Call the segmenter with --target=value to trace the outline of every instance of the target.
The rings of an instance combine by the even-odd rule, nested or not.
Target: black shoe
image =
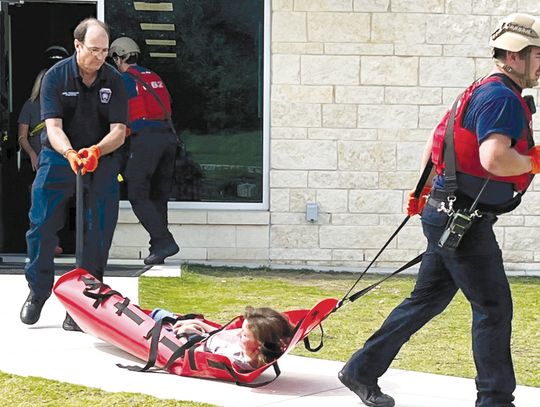
[[[144,264],[149,265],[164,264],[164,260],[168,257],[173,255],[179,252],[179,246],[174,242],[173,242],[162,248],[157,249],[144,259]]]
[[[36,296],[34,293],[30,292],[20,312],[20,317],[21,321],[25,324],[32,325],[36,323],[39,319],[44,304],[48,298],[48,296],[44,297]]]
[[[69,331],[78,331],[82,332],[82,330],[78,325],[67,312],[66,316],[63,322],[62,327],[64,330]]]
[[[371,407],[394,407],[395,403],[394,399],[388,395],[382,393],[380,388],[377,384],[373,385],[367,385],[347,377],[341,370],[338,374],[339,380],[348,388],[353,392],[358,395],[364,404]]]

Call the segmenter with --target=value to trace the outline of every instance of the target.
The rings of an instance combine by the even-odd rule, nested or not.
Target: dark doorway
[[[30,205],[30,188],[34,175],[32,171],[21,171],[21,160],[26,159],[26,155],[20,153],[17,139],[18,117],[23,104],[29,97],[36,76],[40,70],[46,67],[44,52],[51,45],[63,46],[70,54],[74,52],[73,41],[73,30],[82,19],[96,15],[96,3],[79,3],[56,1],[58,2],[25,2],[21,4],[3,5],[4,21],[10,24],[2,24],[1,37],[9,39],[10,46],[0,55],[0,62],[5,69],[4,73],[0,79],[4,82],[7,95],[12,101],[9,113],[1,125],[3,134],[0,166],[1,182],[0,188],[1,200],[0,226],[1,232],[0,251],[6,253],[26,253],[25,234],[28,228],[28,212]],[[75,248],[75,212],[73,206],[66,211],[66,225],[59,235],[61,244],[65,253],[72,254]]]

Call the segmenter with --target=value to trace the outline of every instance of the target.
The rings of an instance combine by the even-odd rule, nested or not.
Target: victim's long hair
[[[260,308],[254,308],[248,306],[245,311],[244,316],[248,323],[250,329],[260,345],[260,352],[257,358],[257,365],[260,366],[269,363],[278,358],[282,355],[290,341],[293,334],[293,329],[287,318],[282,314],[271,308],[264,307]]]

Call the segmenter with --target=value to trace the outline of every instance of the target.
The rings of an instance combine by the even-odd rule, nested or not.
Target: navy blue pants
[[[49,296],[54,283],[54,249],[58,242],[57,232],[65,225],[65,206],[75,194],[76,176],[67,161],[60,153],[44,147],[39,157],[39,166],[32,188],[32,202],[29,214],[30,228],[26,234],[27,246],[29,261],[24,269],[30,289],[38,296]],[[101,158],[95,172],[83,175],[84,193],[84,247],[81,266],[97,278],[102,280],[118,216],[119,189],[117,180],[118,168],[118,161],[109,154]]]
[[[173,237],[168,228],[168,201],[172,189],[177,143],[176,135],[168,128],[158,127],[146,127],[130,136],[129,155],[127,161],[125,173],[125,178],[127,185],[128,198],[135,214],[150,236],[150,252],[162,248],[174,242]]]
[[[514,398],[513,394],[516,384],[510,350],[511,328],[513,309],[510,288],[503,266],[502,256],[492,228],[496,220],[495,215],[487,214],[471,226],[457,250],[453,251],[439,248],[437,244],[448,218],[446,214],[439,212],[427,204],[422,214],[422,226],[428,245],[421,264],[414,289],[410,296],[392,311],[383,324],[350,359],[343,368],[345,374],[367,384],[374,383],[386,371],[401,348],[416,331],[445,309],[460,288],[472,307],[472,345],[477,374],[476,380],[477,392],[476,407],[510,407]]]

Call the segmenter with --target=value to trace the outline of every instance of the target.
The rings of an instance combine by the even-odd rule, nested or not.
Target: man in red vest
[[[423,167],[431,159],[434,165],[432,185],[426,186],[419,199],[410,191],[407,210],[409,216],[421,214],[423,231],[427,239],[427,246],[418,274],[415,287],[411,295],[392,311],[383,324],[349,360],[338,374],[339,379],[368,406],[391,407],[395,405],[393,398],[383,393],[376,382],[384,374],[401,348],[420,328],[445,309],[459,288],[472,306],[472,338],[474,359],[476,367],[477,407],[513,407],[513,395],[516,385],[510,348],[513,305],[509,285],[503,265],[503,258],[492,228],[498,214],[508,212],[518,205],[522,194],[531,182],[533,175],[540,172],[540,147],[533,146],[531,122],[534,104],[521,96],[522,89],[537,86],[540,73],[540,19],[524,14],[513,14],[502,20],[491,36],[489,44],[493,48],[494,66],[489,75],[473,84],[458,98],[458,102],[446,114],[426,144],[423,159]]]
[[[164,263],[164,259],[177,253],[179,248],[168,228],[167,205],[172,186],[177,145],[177,137],[170,121],[171,105],[169,93],[162,79],[155,73],[137,64],[140,53],[139,47],[131,38],[121,37],[112,42],[109,53],[123,76],[129,99],[129,128],[131,133],[126,142],[129,146],[127,164],[123,175],[127,184],[128,198],[135,214],[150,236],[150,255],[143,260],[147,265]]]

